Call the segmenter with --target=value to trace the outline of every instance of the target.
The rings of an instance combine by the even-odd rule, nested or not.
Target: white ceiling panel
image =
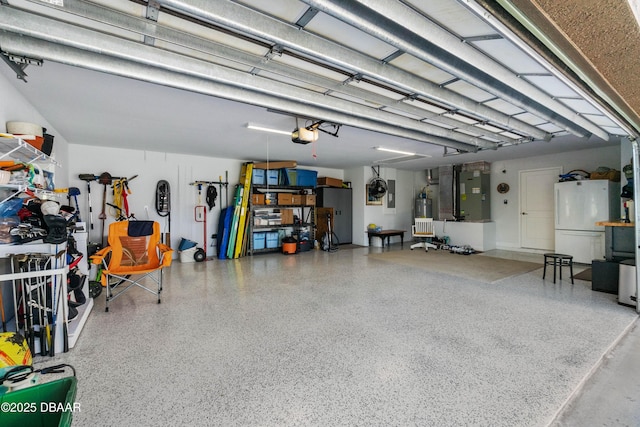
[[[457,129],[458,127],[447,124],[444,123],[433,119],[424,119],[423,122],[427,123],[444,128],[445,129]]]
[[[404,98],[404,95],[397,93],[367,82],[363,81],[352,81],[349,85],[365,90],[396,100],[400,100]]]
[[[282,56],[275,56],[270,60],[280,63],[302,70],[324,77],[337,81],[335,83],[341,82],[347,79],[347,75],[336,72],[329,68],[312,63],[284,53]]]
[[[446,88],[458,93],[464,96],[479,102],[483,102],[495,97],[493,95],[462,80],[458,80],[446,85]]]
[[[326,89],[318,86],[309,84],[289,77],[263,70],[260,70],[258,74],[259,76],[271,79],[276,81],[283,82],[289,84],[293,86],[303,88],[315,92],[323,93]]]
[[[600,126],[613,127],[618,127],[611,119],[607,117],[602,115],[584,114],[583,115],[584,117],[594,123]]]
[[[146,11],[147,7],[143,5],[127,0],[92,0],[92,2],[118,11],[133,15],[133,16],[142,17],[146,16]],[[12,0],[11,3],[15,3]]]
[[[508,102],[501,99],[494,99],[483,103],[486,105],[496,110],[504,113],[508,115],[512,115],[524,112],[524,110]]]
[[[290,23],[296,22],[308,8],[307,5],[297,0],[269,0],[268,2],[263,0],[235,0],[236,2],[247,6],[271,16]]]
[[[495,34],[495,30],[479,18],[474,15],[456,1],[446,0],[407,0],[406,2],[438,24],[440,24],[454,34],[464,38],[481,36]]]
[[[165,42],[161,40],[155,40],[155,46],[159,48],[192,57],[237,70],[245,72],[250,72],[253,67],[223,58],[207,54],[200,51],[187,48],[177,45]]]
[[[469,130],[460,128],[455,130],[458,132],[471,136],[475,137],[479,137],[484,134],[481,132],[473,132]]]
[[[486,54],[513,71],[518,74],[533,74],[548,73],[548,71],[511,42],[505,39],[494,39],[490,40],[475,41],[471,43]]]
[[[324,37],[340,44],[346,46],[380,60],[388,56],[398,49],[362,31],[332,17],[323,13],[318,13],[305,27],[306,30]]]
[[[519,114],[515,114],[514,117],[515,118],[526,123],[537,126],[539,125],[548,122],[544,119],[540,118],[540,117],[528,112],[527,112]]]
[[[395,108],[387,106],[383,108],[384,110],[392,113],[395,114],[406,117],[416,120],[421,120],[425,117],[412,114],[406,112]]]
[[[553,124],[549,123],[544,123],[546,124],[539,125],[538,127],[550,133],[559,133],[564,131],[563,129]]]
[[[166,13],[160,13],[158,21],[159,24],[208,40],[232,47],[242,51],[258,55],[263,55],[269,50],[259,44],[250,42],[238,37],[201,25],[197,25],[185,20]]]
[[[460,114],[447,114],[447,116],[455,120],[460,121],[467,124],[476,124],[479,122],[478,121],[472,118],[467,117],[466,115]]]
[[[626,136],[629,134],[622,129],[618,127],[613,127],[603,126],[604,129],[608,131],[611,135],[622,136]]]
[[[499,134],[502,135],[506,137],[514,140],[518,140],[522,139],[522,136],[514,133],[508,132],[503,132]]]
[[[352,102],[367,106],[373,108],[378,109],[382,107],[382,105],[371,101],[355,97],[339,92],[331,92],[327,95],[334,97]]]
[[[488,124],[476,124],[475,127],[491,132],[498,133],[499,133],[505,130]]]
[[[74,14],[67,13],[63,11],[49,7],[43,4],[21,0],[12,0],[10,4],[41,15],[90,29],[95,30],[129,40],[141,42],[145,39],[138,33],[118,27],[116,27]],[[138,5],[131,7],[122,2],[115,2],[118,6],[122,6],[123,11],[129,12],[135,16],[140,17],[141,10],[145,10]],[[109,7],[114,8],[108,4]]]
[[[454,76],[427,63],[409,54],[404,53],[388,63],[392,65],[416,75],[435,83],[440,84],[445,82],[451,80]]]
[[[582,114],[601,115],[602,113],[597,110],[591,103],[586,101],[582,99],[560,99],[560,101],[575,111]]]
[[[412,100],[409,99],[402,101],[416,107],[438,114],[443,114],[447,112],[448,110],[439,107],[426,102],[425,102],[418,100]]]
[[[541,76],[525,75],[521,77],[530,82],[553,97],[570,98],[578,98],[578,94],[557,78],[552,76]]]

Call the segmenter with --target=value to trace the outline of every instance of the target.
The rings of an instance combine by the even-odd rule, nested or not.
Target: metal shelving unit
[[[11,284],[14,297],[14,304],[15,330],[18,330],[17,302],[16,293],[19,287],[23,286],[26,280],[42,279],[41,283],[54,282],[61,287],[60,293],[63,297],[56,300],[57,315],[57,326],[67,322],[68,307],[62,307],[67,301],[67,275],[69,268],[66,262],[66,243],[56,245],[36,241],[23,244],[0,244],[0,257],[11,261],[13,257],[21,255],[49,256],[53,261],[47,264],[48,268],[32,270],[27,269],[0,273],[0,288],[6,283]],[[0,160],[11,160],[22,163],[44,162],[59,167],[60,164],[21,138],[9,137],[2,135],[0,139]],[[83,289],[88,302],[78,308],[78,314],[74,321],[68,323],[68,342],[70,349],[74,346],[93,306],[93,300],[88,296],[87,280]],[[37,196],[50,198],[56,194],[50,191],[39,189],[32,186],[25,182],[18,184],[1,184],[0,188],[8,189],[11,193],[5,200],[15,196],[19,192],[30,190]],[[56,327],[55,354],[63,352],[62,327]],[[79,240],[80,234],[75,234],[79,249],[83,248],[86,255],[86,238]],[[82,272],[87,273],[86,262],[83,263]],[[40,343],[36,340],[37,345],[39,353]],[[60,251],[65,252],[61,256]],[[51,311],[54,307],[48,307]]]
[[[249,254],[259,253],[276,252],[281,249],[280,244],[275,248],[254,249],[254,232],[266,232],[276,230],[291,229],[293,234],[305,228],[309,228],[310,240],[313,242],[315,238],[315,228],[316,224],[315,205],[287,204],[265,204],[255,205],[249,200],[249,210],[251,213],[251,220],[249,226]],[[255,209],[301,209],[301,219],[310,218],[310,221],[305,221],[295,224],[287,224],[255,225]],[[315,194],[315,186],[265,185],[252,185],[251,190],[251,195],[255,192],[262,193],[286,193],[299,194],[303,191],[309,194]]]
[[[0,160],[11,160],[27,164],[32,164],[38,162],[42,162],[55,165],[56,167],[60,167],[59,163],[42,152],[21,138],[14,137],[0,136]],[[9,190],[11,194],[2,198],[1,203],[11,198],[17,193],[29,190],[33,192],[37,197],[44,198],[50,198],[55,195],[53,192],[35,187],[27,182],[16,183],[0,184],[1,189]]]

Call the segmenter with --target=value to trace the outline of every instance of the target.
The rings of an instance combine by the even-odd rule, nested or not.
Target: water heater
[[[415,218],[433,218],[433,210],[432,199],[426,198],[417,198],[415,201]]]

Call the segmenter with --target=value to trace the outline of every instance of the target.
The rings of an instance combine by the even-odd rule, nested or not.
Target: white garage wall
[[[37,107],[28,102],[7,80],[4,75],[0,74],[0,114],[0,132],[6,132],[5,125],[7,121],[21,121],[35,123],[47,129],[48,134],[54,135],[54,147],[51,157],[55,159],[62,167],[47,166],[46,169],[54,173],[56,184],[57,187],[66,188],[67,182],[64,166],[68,163],[68,146],[67,142],[51,124],[38,112]]]
[[[519,173],[524,170],[531,170],[554,167],[561,167],[564,173],[578,169],[592,171],[601,166],[621,170],[621,147],[609,147],[605,148],[588,149],[558,154],[531,157],[491,163],[491,201],[492,205],[491,214],[492,220],[496,222],[496,248],[501,249],[520,250],[519,177]],[[426,184],[426,171],[415,172],[414,179],[414,184],[416,195]],[[438,185],[431,185],[431,195],[434,200],[434,216],[437,220]],[[510,190],[506,195],[498,193],[496,187],[501,181],[509,184]],[[630,156],[626,155],[622,160],[627,164]],[[503,204],[506,198],[508,204]]]
[[[602,166],[620,170],[620,147],[609,147],[605,148],[589,149],[552,155],[534,157],[498,162],[491,164],[491,192],[492,207],[491,212],[492,220],[496,222],[496,248],[501,249],[520,249],[519,179],[519,172],[525,170],[531,170],[554,167],[561,167],[564,173],[574,170],[583,170],[590,172]],[[501,181],[510,185],[510,191],[504,195],[497,192],[496,187]],[[507,198],[508,204],[502,202]]]
[[[81,174],[93,174],[97,176],[106,171],[113,176],[126,177],[138,176],[130,182],[131,194],[128,199],[130,210],[139,219],[149,219],[157,221],[163,226],[163,232],[169,231],[167,218],[160,217],[155,210],[155,193],[156,185],[159,180],[168,180],[171,188],[171,239],[174,250],[178,247],[181,237],[195,241],[202,247],[205,236],[204,223],[196,223],[194,217],[194,207],[198,204],[206,205],[206,186],[203,186],[201,198],[199,203],[197,187],[189,184],[198,181],[224,181],[228,172],[228,203],[233,205],[234,187],[238,182],[242,160],[204,157],[176,154],[71,144],[70,148],[68,173],[70,186],[79,188],[82,193],[79,197],[82,210],[82,219],[89,222],[87,195],[87,183],[77,178]],[[206,234],[208,256],[215,254],[212,245],[211,235],[216,234],[220,210],[227,206],[227,198],[217,185],[218,197],[215,207],[207,213]],[[93,217],[93,229],[90,233],[90,242],[101,242],[101,223],[98,219],[102,206],[103,186],[94,181],[91,185],[91,193]],[[343,177],[343,171],[323,168],[315,168],[320,176]],[[107,207],[108,219],[105,226],[114,221],[115,209]],[[111,187],[108,187],[108,202],[112,203]],[[313,168],[299,165],[300,168],[311,169]]]

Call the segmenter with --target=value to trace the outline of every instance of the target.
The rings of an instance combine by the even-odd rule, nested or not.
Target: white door
[[[563,172],[560,167],[520,171],[520,233],[521,247],[525,248],[545,250],[555,250],[554,204],[554,185],[558,180],[558,176]]]

